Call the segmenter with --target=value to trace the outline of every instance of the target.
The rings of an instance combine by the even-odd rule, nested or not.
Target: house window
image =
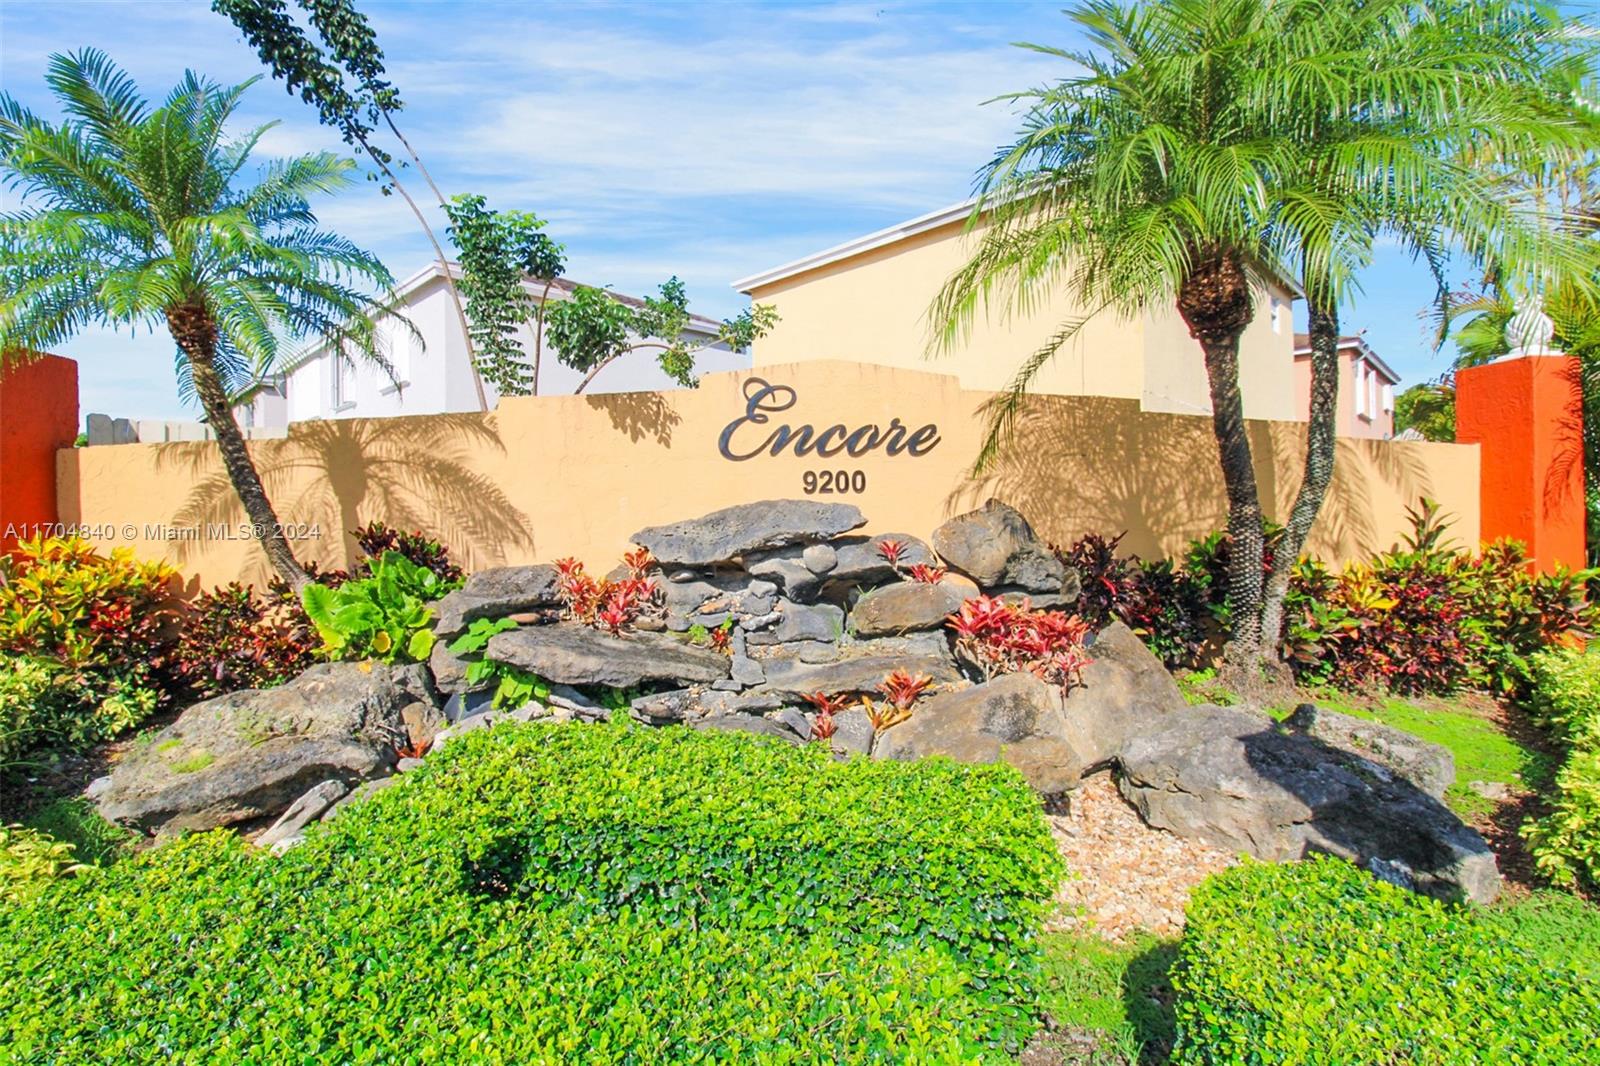
[[[1366,396],[1367,392],[1366,379],[1366,368],[1364,363],[1358,358],[1354,364],[1353,370],[1354,390],[1354,406],[1355,414],[1359,417],[1365,417],[1367,413],[1366,408]]]
[[[1382,409],[1384,413],[1391,413],[1394,409],[1394,393],[1392,384],[1386,383],[1382,387],[1381,391],[1382,403]]]
[[[1370,365],[1367,369],[1368,401],[1368,410],[1371,417],[1376,418],[1378,411],[1378,379],[1376,371]]]
[[[331,387],[330,394],[332,410],[338,411],[354,405],[354,365],[350,359],[340,354],[335,354],[332,358]]]

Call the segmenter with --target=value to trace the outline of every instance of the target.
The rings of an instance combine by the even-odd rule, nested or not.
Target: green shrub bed
[[[1554,779],[1549,812],[1522,828],[1540,870],[1557,883],[1568,887],[1579,884],[1600,892],[1600,653],[1558,648],[1532,657],[1533,682],[1527,704],[1538,722],[1549,729],[1565,750],[1564,760]]]
[[[1540,958],[1539,952],[1499,923],[1467,908],[1453,907],[1388,885],[1341,860],[1321,858],[1287,865],[1244,864],[1205,881],[1192,897],[1174,978],[1178,1040],[1172,1061],[1178,1064],[1313,1064],[1404,1063],[1428,1066],[1489,1063],[1564,1064],[1593,1061],[1595,1034],[1600,1031],[1600,989],[1575,971]]]
[[[742,736],[608,727],[521,726],[465,735],[390,788],[313,830],[301,846],[273,859],[221,832],[192,837],[50,887],[35,901],[0,916],[0,1043],[15,1062],[351,1062],[976,1062],[1016,1048],[1031,1030],[1038,966],[1034,934],[1061,869],[1034,795],[1010,768],[833,761],[817,748],[793,749]]]

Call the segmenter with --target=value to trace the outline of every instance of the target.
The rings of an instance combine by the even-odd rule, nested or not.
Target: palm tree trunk
[[[246,446],[245,439],[235,419],[225,389],[214,363],[216,328],[204,306],[178,305],[166,309],[169,331],[188,362],[194,387],[218,444],[224,466],[272,568],[296,591],[311,580],[294,556]]]
[[[1248,275],[1242,264],[1229,255],[1198,253],[1192,258],[1193,266],[1178,295],[1178,310],[1203,350],[1213,414],[1213,430],[1218,446],[1228,505],[1230,634],[1224,662],[1240,676],[1257,673],[1264,660],[1261,625],[1264,542],[1261,507],[1245,420],[1239,378],[1239,341],[1253,314]]]
[[[1336,452],[1335,432],[1338,384],[1338,342],[1339,322],[1336,310],[1325,310],[1313,299],[1309,311],[1312,377],[1304,477],[1275,554],[1266,586],[1262,614],[1263,637],[1274,646],[1281,642],[1284,622],[1284,604],[1294,566],[1325,499],[1334,472]]]

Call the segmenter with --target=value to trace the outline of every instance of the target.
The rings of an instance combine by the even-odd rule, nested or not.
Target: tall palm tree
[[[150,107],[130,77],[101,52],[51,56],[46,79],[67,117],[51,124],[0,94],[0,168],[7,186],[22,193],[22,209],[0,216],[0,352],[10,361],[56,347],[90,324],[165,326],[174,341],[180,389],[197,399],[218,442],[226,472],[274,570],[296,587],[308,580],[284,536],[231,408],[231,396],[261,373],[275,369],[286,346],[304,337],[324,337],[342,358],[364,358],[389,366],[376,341],[375,318],[388,307],[367,294],[388,292],[393,280],[381,263],[346,239],[318,230],[307,198],[346,186],[356,164],[324,152],[270,163],[253,184],[240,180],[250,154],[268,125],[231,139],[225,128],[249,82],[226,88],[189,72],[158,107]]]
[[[1051,85],[1010,97],[1027,104],[1020,135],[984,168],[970,226],[983,234],[971,260],[946,283],[931,307],[936,347],[959,344],[980,311],[1025,312],[1050,294],[1064,292],[1085,310],[1023,361],[1009,389],[990,406],[991,427],[980,465],[1002,446],[1030,380],[1097,313],[1133,314],[1173,304],[1199,345],[1208,377],[1213,425],[1229,509],[1231,635],[1227,660],[1242,680],[1274,659],[1277,618],[1265,619],[1262,512],[1239,389],[1239,340],[1254,314],[1254,294],[1267,284],[1296,279],[1307,291],[1318,350],[1306,485],[1290,519],[1301,542],[1319,510],[1332,470],[1337,310],[1379,234],[1393,231],[1438,264],[1452,248],[1477,256],[1492,239],[1517,263],[1538,261],[1555,240],[1537,218],[1512,216],[1487,194],[1484,177],[1453,163],[1462,138],[1483,133],[1483,113],[1510,114],[1510,100],[1527,103],[1506,136],[1526,138],[1537,93],[1504,93],[1517,67],[1484,50],[1490,39],[1536,66],[1540,44],[1526,42],[1524,5],[1439,3],[1436,10],[1414,0],[1092,0],[1070,12],[1091,46],[1078,53],[1027,45],[1068,60],[1082,71]],[[1463,98],[1476,107],[1451,118]]]

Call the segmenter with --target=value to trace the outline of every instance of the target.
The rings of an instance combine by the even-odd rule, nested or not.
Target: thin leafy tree
[[[390,274],[378,260],[345,238],[319,230],[308,199],[349,185],[355,162],[324,152],[272,162],[253,183],[243,176],[252,150],[270,124],[231,138],[227,126],[249,81],[228,88],[188,72],[158,107],[144,100],[133,80],[101,52],[51,56],[46,79],[66,117],[57,124],[36,116],[8,95],[0,95],[0,170],[8,187],[21,193],[21,208],[0,217],[0,349],[10,361],[56,347],[90,325],[165,327],[174,340],[180,389],[197,399],[218,442],[226,472],[273,569],[295,587],[308,580],[282,531],[232,410],[231,397],[302,338],[323,338],[343,359],[362,358],[388,368],[375,325],[380,316],[394,318]]]
[[[1083,73],[1010,98],[1026,104],[1021,134],[984,168],[970,226],[982,234],[971,260],[946,283],[931,307],[937,348],[961,343],[979,312],[1024,313],[1062,292],[1083,310],[1023,361],[1009,389],[993,402],[980,468],[1003,446],[1032,377],[1096,314],[1132,316],[1159,305],[1174,306],[1199,346],[1209,382],[1213,427],[1228,504],[1230,637],[1226,663],[1241,682],[1274,665],[1281,589],[1274,573],[1275,614],[1269,619],[1263,519],[1239,381],[1239,343],[1262,287],[1295,279],[1308,291],[1318,349],[1306,483],[1290,514],[1296,540],[1278,557],[1291,564],[1320,507],[1332,474],[1337,309],[1380,233],[1395,231],[1435,263],[1451,243],[1480,254],[1491,232],[1520,264],[1552,253],[1547,227],[1496,210],[1469,168],[1444,169],[1472,122],[1440,118],[1455,95],[1494,91],[1494,65],[1480,51],[1499,25],[1493,17],[1471,18],[1474,5],[1294,0],[1173,0],[1139,5],[1097,0],[1069,12],[1091,45],[1080,53],[1027,45],[1073,62]],[[1439,93],[1447,92],[1439,108],[1415,115],[1413,93]],[[1471,26],[1470,47],[1449,48],[1458,26]]]
[[[480,409],[488,410],[480,357],[461,292],[446,255],[424,212],[399,177],[393,156],[375,141],[376,124],[381,121],[397,139],[444,211],[450,211],[445,197],[394,117],[405,107],[395,86],[389,81],[375,34],[366,19],[349,0],[297,0],[323,44],[314,42],[291,16],[285,0],[213,0],[212,9],[230,20],[286,89],[316,109],[321,123],[339,131],[345,142],[360,150],[383,175],[383,192],[399,195],[425,234],[440,268],[467,349]]]

